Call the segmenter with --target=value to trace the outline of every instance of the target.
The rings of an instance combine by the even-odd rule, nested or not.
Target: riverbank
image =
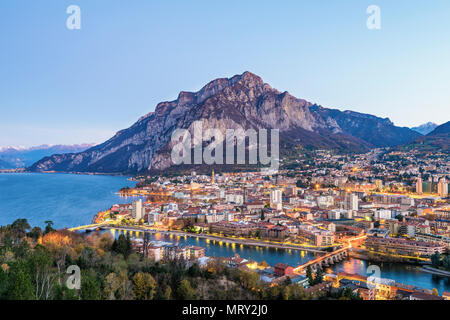
[[[302,246],[293,245],[289,244],[280,244],[262,241],[252,240],[253,239],[234,238],[222,237],[213,235],[189,233],[180,231],[162,230],[157,230],[148,228],[130,227],[112,226],[114,227],[105,226],[100,229],[108,229],[125,230],[141,232],[147,232],[155,234],[158,233],[169,235],[174,235],[182,237],[186,236],[196,238],[200,238],[209,240],[220,241],[227,243],[259,247],[275,248],[282,249],[292,250],[305,251],[323,254],[327,252],[314,248]]]
[[[450,272],[431,267],[432,266],[423,266],[421,269],[422,271],[434,274],[436,275],[450,277]]]
[[[350,257],[370,262],[381,263],[398,263],[414,265],[418,265],[422,266],[430,263],[430,262],[422,258],[407,257],[401,256],[395,256],[379,253],[369,251],[362,249],[356,248],[349,252]]]

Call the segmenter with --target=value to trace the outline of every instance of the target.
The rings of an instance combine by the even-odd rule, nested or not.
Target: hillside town
[[[376,149],[368,153],[357,155],[338,155],[328,151],[315,151],[285,162],[278,174],[257,170],[250,172],[217,173],[213,170],[205,175],[193,171],[188,174],[165,176],[141,176],[135,188],[125,188],[120,191],[121,196],[131,198],[128,204],[117,204],[95,216],[93,223],[97,226],[119,230],[134,230],[137,234],[162,233],[177,237],[198,237],[228,245],[247,245],[319,252],[314,259],[301,266],[278,263],[270,265],[235,255],[230,257],[208,257],[202,246],[182,246],[171,243],[142,241],[136,237],[135,250],[156,260],[181,259],[207,265],[207,261],[213,259],[230,267],[257,271],[262,280],[274,285],[287,280],[303,285],[310,292],[346,289],[365,300],[384,299],[429,300],[450,299],[450,293],[421,288],[381,277],[372,277],[368,274],[353,274],[332,271],[329,267],[351,256],[376,263],[397,262],[421,265],[422,271],[445,276],[450,276],[450,202],[448,195],[450,176],[449,154],[436,152],[425,157],[418,152]]]

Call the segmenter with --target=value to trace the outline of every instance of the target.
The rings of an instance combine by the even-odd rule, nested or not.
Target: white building
[[[422,188],[423,184],[422,178],[419,177],[416,182],[416,193],[418,194],[422,194],[423,190]]]
[[[344,209],[349,210],[354,210],[354,211],[358,210],[358,197],[354,194],[347,194],[345,198],[344,207]]]
[[[391,210],[380,209],[380,210],[375,211],[375,218],[382,219],[391,219],[392,216],[391,211]]]
[[[270,192],[270,206],[275,209],[278,210],[282,210],[282,191],[279,189],[271,189]]]
[[[439,196],[444,198],[448,196],[448,184],[445,178],[441,178],[438,184],[438,192]]]
[[[243,203],[243,195],[237,194],[227,194],[225,198],[225,201],[228,203],[239,205],[242,205]]]
[[[319,196],[316,201],[319,208],[329,207],[334,205],[334,198],[331,196]]]
[[[132,206],[131,215],[134,219],[137,222],[144,218],[144,210],[141,199],[132,202]]]

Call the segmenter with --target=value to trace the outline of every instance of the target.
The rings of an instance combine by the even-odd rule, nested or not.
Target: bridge
[[[67,230],[71,231],[88,230],[94,230],[103,226],[105,225],[101,223],[98,224],[94,224],[86,225],[75,227],[70,228]]]
[[[368,236],[362,235],[364,236],[359,236],[349,239],[347,244],[345,247],[318,257],[312,260],[310,260],[304,264],[298,266],[293,269],[294,273],[300,274],[306,271],[309,265],[313,271],[317,271],[317,269],[327,267],[336,263],[338,263],[345,259],[348,255],[348,251],[352,248],[352,242],[359,242],[365,239]]]
[[[304,264],[300,265],[293,269],[294,272],[299,274],[305,272],[308,267],[311,267],[312,270],[315,271],[320,268],[321,269],[342,261],[347,257],[348,251],[351,247],[345,247],[327,254],[316,258],[312,260],[310,260]]]

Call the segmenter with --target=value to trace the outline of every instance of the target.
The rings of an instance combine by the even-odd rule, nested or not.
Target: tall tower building
[[[355,211],[358,210],[358,199],[357,195],[353,194],[347,194],[345,198],[344,207],[344,209],[349,210]]]
[[[282,209],[282,191],[279,189],[271,189],[270,192],[270,206],[275,209],[280,210]]]
[[[423,192],[423,188],[422,190],[423,184],[423,182],[421,177],[419,177],[416,182],[416,193],[418,194],[422,194]]]
[[[438,185],[438,193],[440,197],[444,198],[448,196],[448,183],[445,178],[446,177],[444,177],[440,179]]]
[[[141,199],[132,202],[132,207],[131,214],[135,221],[137,222],[141,220],[144,216],[143,211],[144,210]]]
[[[215,174],[213,169],[212,172],[211,184],[215,184]]]

